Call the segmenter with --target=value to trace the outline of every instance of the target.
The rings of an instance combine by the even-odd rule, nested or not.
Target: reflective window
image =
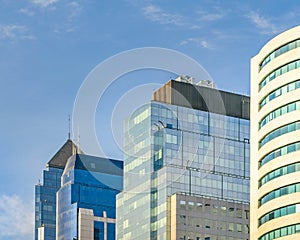
[[[271,240],[276,238],[283,237],[287,235],[290,235],[295,234],[300,232],[300,224],[296,224],[296,225],[285,226],[285,227],[274,230],[271,231],[265,234],[258,239],[260,240]]]
[[[263,177],[259,180],[259,187],[260,187],[266,183],[272,180],[281,176],[295,172],[300,171],[300,163],[295,163],[293,164],[279,168],[271,172],[270,172]]]
[[[300,142],[295,142],[297,143],[294,143],[284,146],[273,151],[264,156],[259,162],[259,167],[263,166],[263,165],[272,160],[276,158],[287,154],[295,151],[299,151],[300,149]]]
[[[259,123],[259,129],[260,129],[265,125],[274,119],[278,117],[293,111],[298,110],[300,109],[300,101],[296,101],[280,107],[266,115]]]
[[[273,71],[264,78],[259,84],[259,90],[260,90],[268,83],[278,77],[288,72],[298,68],[300,67],[300,60],[295,60],[297,61],[294,61],[282,66],[277,69]]]
[[[260,109],[264,106],[269,102],[285,93],[293,91],[299,88],[300,88],[300,80],[298,80],[291,83],[285,85],[277,89],[270,93],[265,97],[263,99],[260,103],[259,106]]]
[[[298,122],[291,123],[281,127],[273,131],[268,134],[259,142],[259,146],[260,148],[267,143],[272,140],[282,135],[295,131],[300,129],[300,121],[296,121]]]
[[[265,195],[259,200],[259,204],[260,206],[266,203],[267,202],[279,197],[289,194],[295,193],[296,192],[300,192],[300,183],[296,183],[291,185],[285,186],[281,188],[276,189],[270,192]]]
[[[293,214],[300,211],[300,204],[292,204],[294,205],[285,206],[281,208],[277,209],[266,214],[259,219],[259,226],[265,223],[274,219],[282,217],[288,215]]]
[[[267,55],[261,63],[260,66],[260,70],[266,65],[274,59],[282,54],[286,53],[287,52],[296,48],[300,47],[300,40],[298,39],[294,41],[286,44]]]

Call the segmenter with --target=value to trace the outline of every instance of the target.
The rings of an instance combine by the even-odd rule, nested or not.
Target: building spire
[[[78,135],[77,139],[78,143],[77,142],[78,154],[82,153],[80,151],[80,129],[78,125]]]
[[[70,115],[69,113],[68,122],[68,140],[70,140],[70,139],[71,135],[70,137],[71,133],[71,120]]]
[[[76,155],[77,153],[77,145],[76,147],[75,143],[74,130],[72,133],[72,143],[73,141],[72,146],[72,155]]]

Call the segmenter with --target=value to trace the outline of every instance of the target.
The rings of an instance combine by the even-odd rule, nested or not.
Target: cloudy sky
[[[150,47],[168,48],[179,51],[195,59],[207,70],[214,80],[218,88],[239,93],[249,94],[249,61],[267,41],[279,33],[300,23],[300,8],[299,1],[269,0],[260,1],[256,0],[241,1],[235,0],[161,1],[117,0],[0,0],[0,67],[1,93],[0,97],[1,131],[0,140],[1,146],[0,157],[1,161],[0,188],[0,240],[32,239],[33,231],[33,206],[34,186],[38,181],[47,162],[67,139],[68,127],[68,116],[72,111],[77,92],[85,78],[96,65],[118,53],[135,48]],[[95,129],[98,138],[105,146],[106,155],[122,159],[122,152],[115,142],[122,131],[122,124],[118,123],[129,109],[119,108],[120,114],[113,113],[116,105],[121,101],[123,96],[133,99],[132,109],[150,99],[151,93],[158,85],[167,81],[174,74],[153,70],[145,70],[131,73],[122,77],[108,90],[97,108]],[[113,122],[112,114],[117,119],[112,131],[107,123]],[[146,83],[146,94],[138,94]]]

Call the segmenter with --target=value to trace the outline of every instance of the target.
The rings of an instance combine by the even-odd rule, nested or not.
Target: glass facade
[[[47,170],[43,170],[43,185],[39,184],[35,186],[35,240],[38,240],[38,231],[44,236],[43,240],[54,240],[56,233],[56,194],[61,185],[61,177],[66,163],[68,159],[76,148],[75,144],[68,138],[65,143],[51,159],[47,164]]]
[[[44,240],[54,240],[56,231],[56,193],[60,186],[61,180],[61,176],[63,172],[63,169],[51,167],[47,168],[49,169],[43,171],[43,185],[36,185],[35,188],[35,240],[38,240],[38,227],[44,227]]]
[[[57,194],[57,240],[64,240],[77,239],[79,234],[78,223],[78,208],[92,209],[95,217],[102,217],[104,212],[106,212],[108,218],[115,219],[116,211],[115,203],[116,201],[116,194],[119,193],[122,188],[122,184],[123,162],[119,161],[83,155],[76,154],[69,159],[63,174],[62,177],[61,187]],[[94,221],[94,240],[104,240],[104,222]],[[107,239],[115,239],[115,224],[111,223],[107,223]]]
[[[240,202],[249,204],[249,180],[250,176],[249,155],[249,120],[227,116],[175,105],[152,101],[149,105],[145,105],[132,114],[125,124],[124,145],[125,152],[124,165],[124,191],[118,195],[117,208],[117,239],[169,239],[170,234],[168,218],[168,207],[167,200],[170,195],[177,193],[182,193],[190,195],[198,195]]]

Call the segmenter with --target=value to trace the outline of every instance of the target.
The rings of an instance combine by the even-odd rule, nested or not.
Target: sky
[[[0,79],[1,83],[0,106],[1,121],[0,150],[1,169],[0,178],[0,240],[33,239],[33,216],[34,186],[42,177],[42,172],[46,164],[67,139],[68,131],[68,117],[72,112],[77,93],[88,74],[101,62],[122,52],[137,48],[156,47],[172,49],[183,53],[199,62],[211,76],[219,89],[250,95],[249,70],[250,58],[258,53],[259,49],[269,40],[281,32],[298,25],[300,21],[300,8],[299,1],[269,0],[225,0],[205,0],[189,1],[169,0],[161,1],[143,0],[0,0]],[[145,69],[126,74],[117,79],[105,92],[98,104],[95,116],[95,133],[107,156],[113,158],[122,159],[122,120],[136,108],[150,100],[152,91],[176,76],[172,73],[159,70],[149,70]],[[87,137],[81,134],[80,139]]]

